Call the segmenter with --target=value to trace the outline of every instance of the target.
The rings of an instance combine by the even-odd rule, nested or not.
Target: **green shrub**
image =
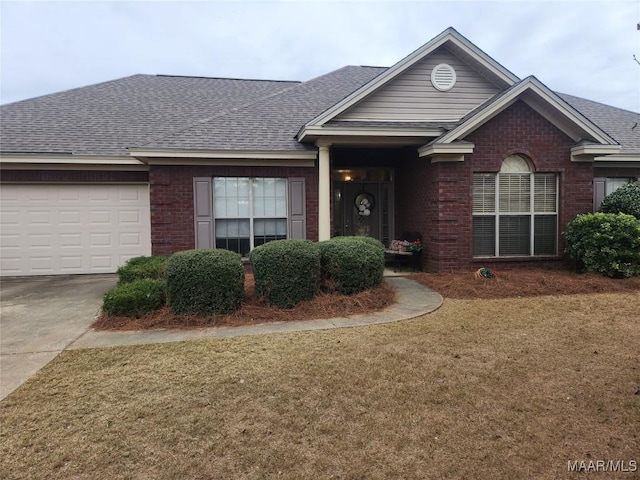
[[[118,285],[123,285],[141,279],[147,279],[164,280],[166,265],[168,257],[162,256],[139,256],[130,259],[125,264],[118,268],[117,273],[119,278]]]
[[[303,301],[311,299],[318,293],[320,280],[320,254],[318,246],[310,241],[289,239],[269,242],[255,248],[249,255],[253,270],[257,295],[266,299],[269,304],[282,308],[290,308]]]
[[[103,298],[103,311],[109,315],[133,317],[139,318],[164,306],[166,297],[165,292],[165,282],[162,280],[148,279],[141,279],[132,282],[117,286],[106,292]]]
[[[592,214],[579,215],[569,224],[566,234],[567,246],[566,253],[577,263],[579,270],[594,271],[613,278],[629,277],[640,275],[640,220],[630,215],[624,214],[596,213]]]
[[[242,303],[244,292],[244,269],[240,255],[231,251],[220,249],[200,249],[180,252],[176,253],[169,258],[166,269],[167,300],[172,313],[179,314],[197,314],[208,315],[229,313],[237,309]]]
[[[337,237],[319,243],[321,258],[322,278],[324,283],[329,285],[339,293],[350,295],[364,291],[380,285],[383,279],[384,265],[384,246],[377,240],[367,237],[346,237]]]
[[[604,199],[600,207],[599,211],[603,213],[624,213],[629,215],[633,215],[636,219],[640,219],[640,181],[626,184],[616,190]]]

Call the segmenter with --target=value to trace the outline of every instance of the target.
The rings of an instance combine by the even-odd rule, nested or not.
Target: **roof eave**
[[[348,127],[304,126],[301,130],[297,137],[299,142],[310,142],[329,137],[336,138],[362,137],[375,139],[386,138],[410,138],[421,139],[436,138],[442,135],[447,129],[442,128],[425,129],[417,127],[413,128],[401,127],[403,128],[376,127]]]
[[[317,155],[317,150],[296,151],[260,150],[206,150],[155,148],[138,147],[129,149],[132,156],[148,165],[232,165],[255,166],[283,166],[310,167],[314,166]]]
[[[50,168],[77,168],[90,169],[97,168],[101,169],[128,170],[147,170],[147,166],[138,159],[127,156],[87,155],[60,154],[52,153],[0,153],[0,167],[8,169],[14,169],[23,167],[32,168],[38,166]]]

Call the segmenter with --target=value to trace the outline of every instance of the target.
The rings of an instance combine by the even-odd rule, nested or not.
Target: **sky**
[[[391,66],[451,26],[521,79],[532,74],[552,89],[640,113],[640,0],[576,1],[377,1],[371,0],[265,1],[42,1],[0,0],[0,104],[4,104],[141,73],[156,74],[305,81],[346,65]]]

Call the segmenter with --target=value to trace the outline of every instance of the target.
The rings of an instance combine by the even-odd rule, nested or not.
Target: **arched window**
[[[512,155],[504,159],[499,173],[477,173],[473,175],[473,257],[480,257],[548,255],[557,255],[558,174],[552,173],[532,173],[529,160],[521,155]]]

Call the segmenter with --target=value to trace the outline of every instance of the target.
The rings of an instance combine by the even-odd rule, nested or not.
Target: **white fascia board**
[[[478,112],[464,123],[442,136],[440,142],[445,143],[454,141],[467,135],[500,113],[518,100],[527,91],[532,92],[560,112],[576,125],[599,142],[606,145],[617,145],[617,142],[589,120],[566,103],[534,77],[529,77],[482,110]]]
[[[519,79],[514,75],[492,59],[486,54],[454,29],[450,27],[420,48],[412,53],[336,104],[306,124],[307,126],[316,125],[322,125],[358,102],[409,68],[447,42],[452,42],[471,56],[475,57],[491,71],[501,78],[509,85],[515,84]]]
[[[254,151],[230,150],[193,150],[171,149],[160,149],[130,148],[130,154],[132,157],[141,158],[148,160],[152,158],[180,158],[203,159],[224,159],[285,160],[305,160],[314,159],[318,156],[316,151]]]
[[[315,167],[315,157],[312,159],[291,159],[239,158],[186,158],[177,160],[174,158],[146,158],[148,165],[159,165],[184,166],[188,165],[195,166],[251,166],[274,167]]]
[[[58,154],[0,154],[0,164],[4,165],[58,165],[81,166],[91,167],[96,166],[114,166],[145,167],[144,163],[136,159],[129,156],[78,155]]]
[[[574,146],[571,150],[572,156],[591,155],[614,155],[620,152],[622,146],[618,145],[602,145],[598,144],[594,145],[587,144],[583,145]]]
[[[438,143],[429,145],[425,145],[419,148],[418,151],[419,157],[429,157],[439,155],[461,155],[474,153],[473,152],[475,145],[469,142],[461,142],[457,143],[452,143],[444,144]]]
[[[598,156],[594,158],[594,161],[602,164],[609,164],[615,162],[621,162],[627,164],[635,162],[639,164],[634,166],[640,168],[640,153],[636,153],[634,154],[617,154],[602,156]],[[601,165],[599,166],[605,166]]]
[[[315,139],[319,137],[347,137],[351,136],[364,137],[438,137],[446,130],[442,129],[434,129],[408,128],[393,129],[386,127],[363,127],[335,128],[323,126],[304,126],[299,136],[299,141],[302,142],[305,138],[310,139]]]

